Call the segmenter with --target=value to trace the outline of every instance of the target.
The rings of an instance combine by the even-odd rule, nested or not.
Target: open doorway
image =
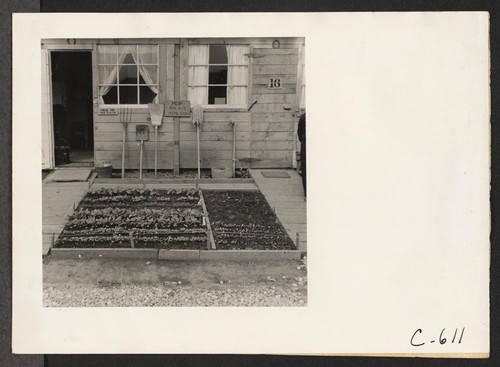
[[[93,114],[92,93],[92,54],[88,51],[52,51],[51,56],[52,85],[53,120],[55,151],[55,163],[57,167],[94,166]]]

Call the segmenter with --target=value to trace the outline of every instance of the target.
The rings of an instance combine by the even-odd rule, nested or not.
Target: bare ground
[[[115,306],[305,306],[307,302],[307,277],[305,264],[301,261],[261,261],[257,262],[209,261],[159,261],[108,259],[61,260],[46,258],[43,265],[44,281],[44,306],[50,307]]]

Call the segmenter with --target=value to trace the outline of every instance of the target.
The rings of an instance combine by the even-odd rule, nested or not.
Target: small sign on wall
[[[187,117],[191,116],[191,114],[190,101],[173,101],[169,100],[171,101],[166,101],[165,106],[165,116],[176,117]]]
[[[140,125],[136,125],[136,140],[139,141],[148,141],[149,139],[149,125],[146,125],[142,124]]]
[[[281,89],[282,87],[282,82],[281,78],[273,77],[268,79],[267,88],[270,89]]]
[[[115,108],[100,108],[98,112],[99,117],[100,116],[103,116],[118,115],[118,110]]]

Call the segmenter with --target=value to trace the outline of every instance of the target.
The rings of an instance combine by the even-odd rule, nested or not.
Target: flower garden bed
[[[207,248],[207,232],[199,189],[169,190],[117,189],[98,189],[89,191],[82,200],[75,212],[71,215],[62,232],[54,245],[55,248],[155,248],[168,249],[172,248],[191,249],[200,249]]]
[[[206,190],[203,194],[210,220],[216,247],[219,250],[294,250],[295,246],[264,197],[260,191],[230,191]]]
[[[258,191],[230,191],[187,189],[174,189],[102,188],[89,190],[69,219],[50,252],[59,258],[92,257],[137,258],[172,260],[221,260],[225,259],[242,260],[263,260],[300,259],[300,253],[296,248],[262,194]]]

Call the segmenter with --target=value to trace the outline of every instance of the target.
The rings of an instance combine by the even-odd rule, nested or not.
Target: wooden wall
[[[123,128],[120,122],[119,116],[99,116],[97,121],[94,124],[94,144],[96,164],[107,162],[112,164],[114,168],[120,168],[122,156],[122,136]],[[125,169],[135,169],[139,167],[140,148],[136,139],[136,125],[141,124],[149,124],[149,141],[144,143],[143,158],[143,167],[146,169],[154,169],[154,128],[149,121],[149,112],[147,108],[145,109],[133,109],[132,112],[131,122],[127,125]],[[161,169],[172,169],[173,165],[173,119],[164,117],[163,123],[158,129],[158,167]]]
[[[205,111],[205,120],[201,128],[201,164],[202,168],[219,167],[232,167],[233,134],[230,122],[235,123],[236,133],[236,167],[275,168],[292,168],[294,144],[298,108],[296,95],[297,81],[298,43],[284,44],[278,49],[271,48],[272,40],[265,39],[253,44],[250,68],[249,104],[256,100],[257,102],[250,111],[242,110],[221,109]],[[187,97],[186,86],[181,84],[187,79],[186,47],[181,40],[180,60],[174,62],[174,45],[160,45],[160,59],[165,58],[171,62],[160,62],[160,103],[179,95],[180,100]],[[115,168],[121,167],[122,127],[118,116],[100,116],[95,113],[95,163],[111,162]],[[190,118],[180,118],[178,136],[180,154],[179,159],[180,168],[197,168],[196,129],[192,126]],[[174,118],[164,117],[163,123],[159,130],[159,169],[172,169],[174,165],[174,146],[176,130]],[[139,147],[135,140],[135,126],[140,123],[149,124],[149,113],[147,109],[133,109],[132,121],[128,126],[127,138],[126,169],[139,168]],[[150,141],[145,143],[144,158],[144,169],[154,169],[154,128],[150,125]],[[284,84],[281,89],[267,89],[267,82],[270,77],[279,77]],[[180,70],[174,71],[174,65],[179,65]],[[175,84],[180,89],[177,93],[174,89]],[[179,83],[175,83],[174,78],[179,78]]]
[[[100,116],[97,104],[94,110],[94,144],[95,164],[111,163],[115,169],[121,168],[122,152],[122,126],[119,115],[109,116]],[[131,122],[127,125],[125,164],[125,169],[139,169],[140,148],[136,140],[136,124],[149,124],[149,141],[144,143],[143,158],[143,168],[148,169],[154,169],[154,154],[155,150],[154,137],[154,128],[151,124],[148,108],[132,108]],[[159,102],[164,103],[167,99],[174,100],[174,44],[164,44],[159,44],[159,81],[160,85]],[[173,117],[164,117],[162,125],[158,129],[158,169],[173,169]],[[98,90],[94,90],[95,96]]]
[[[233,130],[230,122],[235,123],[236,147],[236,159],[243,160],[240,164],[237,160],[237,167],[245,166],[245,159],[250,158],[250,137],[251,124],[250,120],[251,114],[247,112],[204,112],[204,121],[200,131],[200,153],[201,165],[203,168],[218,167],[231,167],[233,154]],[[197,156],[196,130],[192,125],[190,119],[181,119],[180,132],[180,155],[182,168],[195,168]]]
[[[259,168],[291,168],[293,164],[293,157],[295,133],[297,104],[296,98],[298,51],[297,45],[292,45],[284,48],[275,49],[266,47],[255,47],[253,51],[254,55],[252,73],[252,100],[257,102],[251,110],[251,149],[252,167]],[[267,85],[269,78],[281,78],[282,84],[282,89],[268,89]]]

